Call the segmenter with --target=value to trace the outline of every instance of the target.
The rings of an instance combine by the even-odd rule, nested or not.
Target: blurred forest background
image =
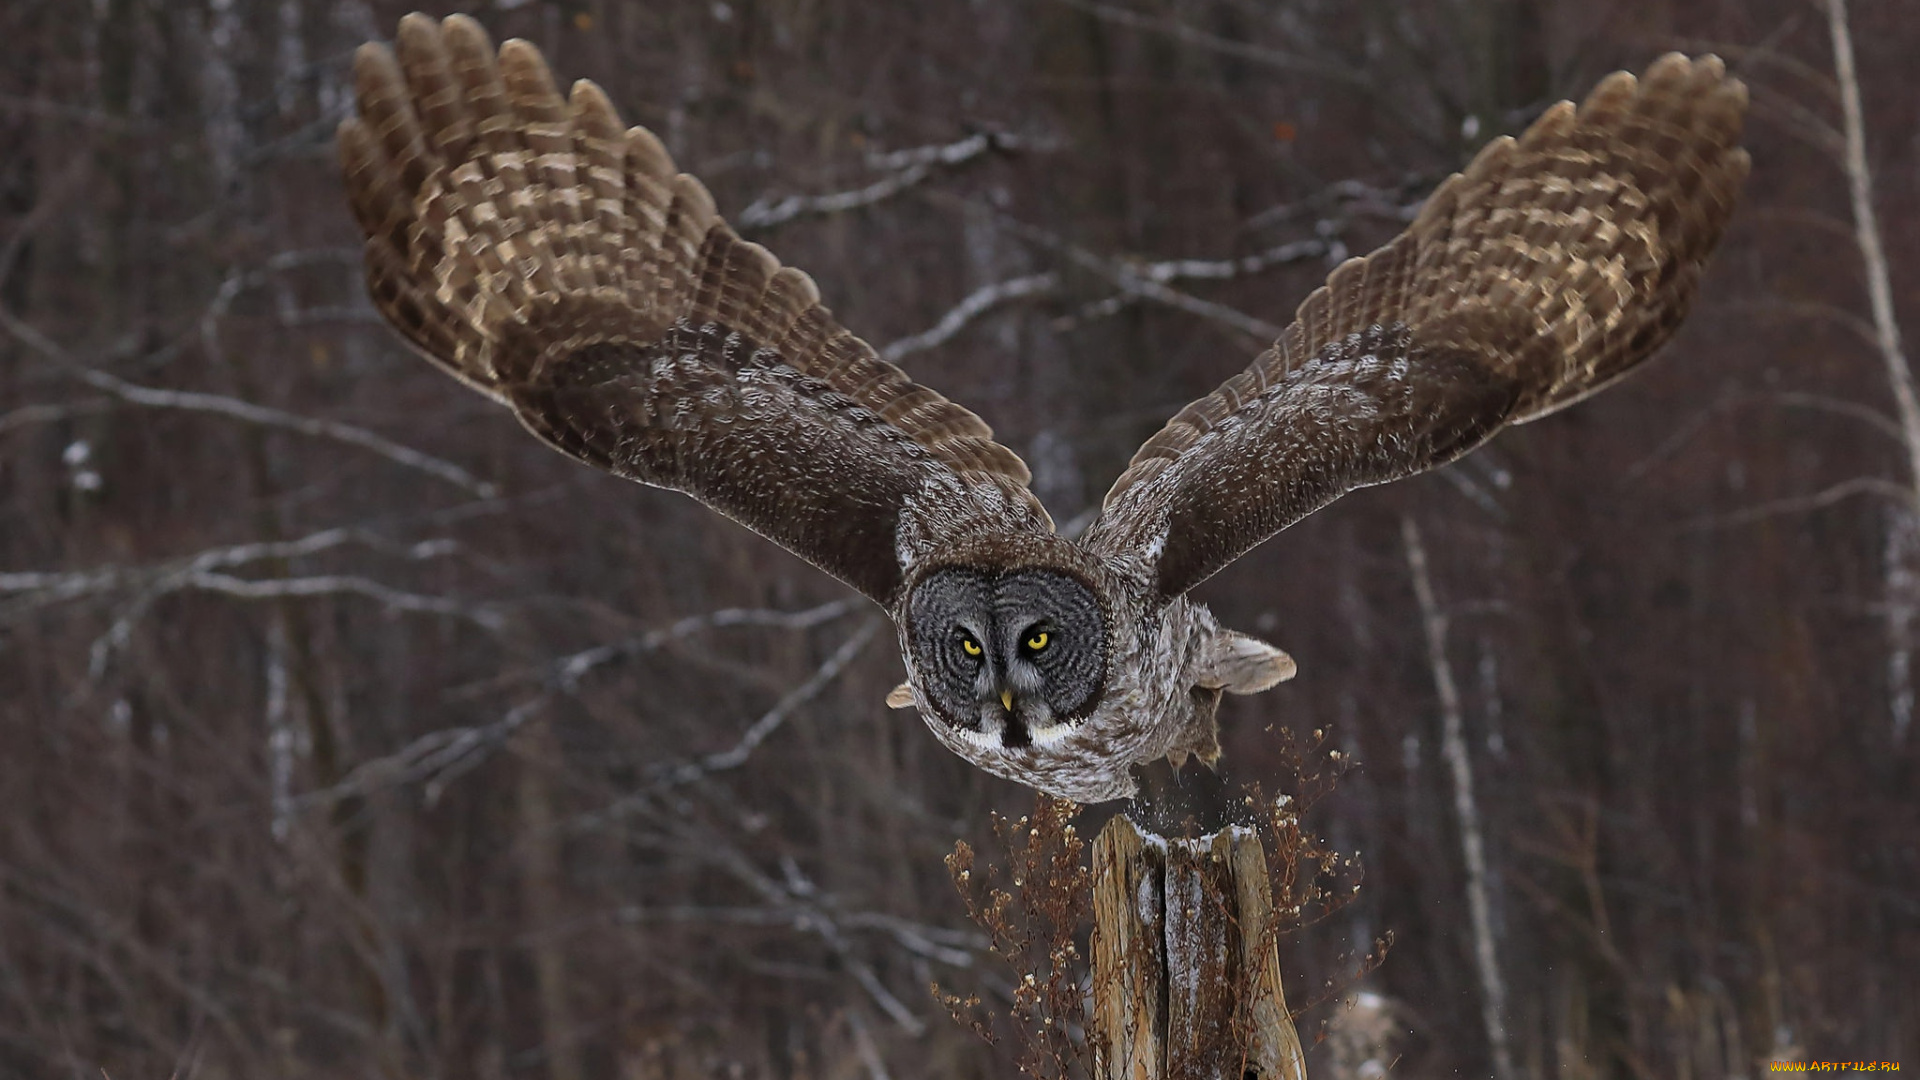
[[[563,81],[590,76],[706,183],[740,230],[813,274],[838,315],[916,377],[980,412],[1033,466],[1036,488],[1062,523],[1082,515],[1163,419],[1243,366],[1334,262],[1382,243],[1483,142],[1665,50],[1718,51],[1753,88],[1751,183],[1691,321],[1659,362],[1594,401],[1508,435],[1446,472],[1350,497],[1266,545],[1199,590],[1222,618],[1292,651],[1299,679],[1221,710],[1233,775],[1285,791],[1284,732],[1348,757],[1309,829],[1366,866],[1357,900],[1281,943],[1295,1005],[1345,991],[1301,1018],[1315,1075],[1602,1077],[1751,1077],[1779,1057],[1920,1061],[1920,747],[1912,656],[1920,603],[1919,432],[1901,423],[1884,330],[1920,325],[1920,20],[1914,0],[1855,0],[1851,18],[1868,165],[1891,284],[1880,310],[1858,236],[1828,8],[1805,0],[936,0],[500,0],[471,9],[497,36],[534,40]],[[927,985],[1003,1003],[1020,974],[986,952],[941,863],[958,838],[993,854],[988,812],[1028,813],[1033,795],[962,764],[882,699],[902,670],[881,615],[821,574],[684,498],[599,476],[536,444],[506,413],[412,357],[366,302],[332,148],[356,44],[390,37],[404,5],[364,0],[6,0],[0,28],[0,1075],[29,1077],[1001,1077],[1010,1061],[948,1018]],[[1356,961],[1389,930],[1398,944],[1358,983]]]

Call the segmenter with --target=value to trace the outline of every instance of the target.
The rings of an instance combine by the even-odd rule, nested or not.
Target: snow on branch
[[[990,153],[1052,148],[1053,143],[1005,133],[979,133],[952,143],[870,154],[866,162],[871,169],[891,171],[889,175],[857,189],[821,195],[795,195],[777,199],[763,195],[735,216],[735,225],[743,231],[772,228],[804,216],[823,216],[865,207],[889,199],[926,181],[939,169],[953,169]]]
[[[165,577],[135,595],[110,626],[90,647],[89,673],[95,680],[103,676],[114,654],[127,646],[137,623],[159,600],[179,592],[202,591],[244,600],[354,596],[372,600],[392,612],[431,614],[463,618],[495,633],[505,627],[504,612],[494,604],[473,604],[452,598],[406,591],[360,575],[340,574],[255,579],[201,571],[189,571]]]
[[[252,579],[223,574],[197,572],[183,576],[172,583],[175,590],[195,590],[213,592],[247,600],[338,595],[353,595],[369,598],[394,611],[447,615],[468,619],[489,630],[498,630],[505,624],[502,614],[490,605],[469,604],[451,598],[413,593],[358,575],[335,574],[300,577]]]
[[[288,541],[247,543],[214,548],[183,558],[145,566],[107,566],[88,570],[0,572],[0,621],[44,608],[93,596],[130,592],[107,630],[90,647],[90,674],[101,678],[114,654],[125,648],[140,620],[161,600],[176,593],[199,591],[245,600],[339,596],[356,596],[372,600],[390,611],[454,616],[496,632],[506,623],[500,607],[405,590],[356,574],[246,578],[228,572],[250,564],[306,556],[353,543],[415,561],[444,557],[460,549],[458,543],[443,538],[403,544],[360,528],[338,527]]]
[[[7,613],[129,587],[163,590],[195,579],[214,580],[213,571],[231,569],[267,559],[289,559],[355,544],[416,561],[446,556],[460,547],[454,540],[440,539],[401,544],[359,527],[333,527],[290,541],[254,542],[216,547],[186,557],[144,566],[112,565],[93,570],[0,572],[0,593],[30,594],[3,609]],[[226,591],[225,585],[217,585],[214,591]]]
[[[1321,237],[1287,243],[1244,257],[1212,260],[1184,259],[1150,263],[1140,268],[1141,275],[1152,281],[1163,283],[1179,280],[1225,280],[1259,273],[1275,266],[1326,257],[1334,250],[1331,242]]]
[[[1170,290],[1167,283],[1185,280],[1221,281],[1256,274],[1281,265],[1327,257],[1333,253],[1335,241],[1313,238],[1280,245],[1247,256],[1219,259],[1182,259],[1142,262],[1100,257],[1082,251],[1086,258],[1098,261],[1102,275],[1123,285],[1120,293],[1086,305],[1059,327],[1064,328],[1109,316],[1142,299],[1154,300],[1217,319],[1231,311],[1233,328],[1277,338],[1278,329],[1228,308]],[[976,288],[926,330],[893,341],[879,350],[882,358],[895,363],[908,356],[943,345],[980,318],[1011,303],[1059,295],[1063,283],[1059,273],[1048,271],[1003,280]],[[1056,238],[1046,243],[1058,252],[1070,246]]]
[[[222,395],[193,391],[182,391],[143,386],[81,364],[36,329],[0,307],[0,328],[87,384],[127,402],[146,407],[208,413],[262,426],[345,443],[371,452],[403,466],[419,470],[487,499],[498,493],[496,485],[480,479],[455,464],[395,442],[369,430],[343,422],[300,415]]]
[[[1253,338],[1262,346],[1278,337],[1282,328],[1228,306],[1196,297],[1170,287],[1166,282],[1192,276],[1218,280],[1247,272],[1229,265],[1242,260],[1178,260],[1162,263],[1135,263],[1096,254],[1048,231],[995,212],[994,221],[1011,233],[1052,252],[1118,286],[1123,297],[1144,299],[1216,322]],[[1249,257],[1263,268],[1280,262],[1279,248],[1270,253]],[[1273,254],[1272,261],[1260,262],[1265,254]],[[1325,244],[1320,240],[1308,240],[1301,244]]]
[[[896,363],[904,357],[943,345],[984,314],[1015,301],[1050,295],[1057,291],[1060,284],[1059,276],[1052,272],[1044,272],[993,283],[975,290],[951,309],[929,329],[891,342],[879,351],[883,359]]]

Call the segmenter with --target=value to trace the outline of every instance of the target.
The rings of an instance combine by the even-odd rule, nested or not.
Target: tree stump
[[[1126,815],[1116,815],[1096,838],[1093,861],[1095,903],[1093,1051],[1097,1080],[1305,1080],[1303,1053],[1283,995],[1266,862],[1258,836],[1249,827],[1232,827],[1189,841],[1146,836]]]

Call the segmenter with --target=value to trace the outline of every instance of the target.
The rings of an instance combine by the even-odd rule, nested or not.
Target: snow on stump
[[[1094,848],[1093,1030],[1090,1036],[1099,1080],[1305,1080],[1302,1049],[1284,1000],[1266,859],[1258,836],[1251,828],[1232,827],[1192,840],[1168,840],[1146,835],[1125,815],[1116,815],[1100,833]]]

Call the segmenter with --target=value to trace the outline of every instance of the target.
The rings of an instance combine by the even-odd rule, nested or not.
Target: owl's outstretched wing
[[[892,604],[903,577],[897,527],[904,508],[914,499],[983,507],[1012,527],[1052,527],[1027,488],[1028,469],[977,416],[913,381],[834,321],[808,277],[734,235],[697,179],[678,173],[658,140],[643,128],[624,129],[603,92],[584,80],[563,100],[535,47],[510,40],[496,52],[477,22],[459,15],[440,22],[415,14],[401,21],[396,52],[364,45],[354,61],[359,116],[341,124],[338,140],[350,201],[363,230],[369,291],[380,310],[424,354],[455,377],[510,406],[529,429],[563,452],[628,479],[680,490],[780,544],[883,604]]]
[[[1536,419],[1599,389],[1639,364],[1674,332],[1691,304],[1703,265],[1722,236],[1749,164],[1738,142],[1748,95],[1715,56],[1692,60],[1676,54],[1659,59],[1641,80],[1622,72],[1603,80],[1578,109],[1565,101],[1548,110],[1521,137],[1496,140],[1437,190],[1405,233],[1370,255],[1344,263],[1302,305],[1281,338],[1244,372],[1184,409],[1137,452],[1084,541],[1091,550],[1142,567],[1162,597],[1180,595],[1270,536],[1349,491],[1407,476],[1451,462],[1509,424]]]

